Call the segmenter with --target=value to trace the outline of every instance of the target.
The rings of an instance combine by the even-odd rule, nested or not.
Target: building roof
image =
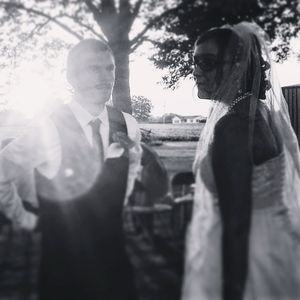
[[[188,116],[175,115],[174,117],[173,115],[173,118],[178,117],[176,118],[185,119],[191,119],[200,118],[205,119],[206,117],[200,115]]]
[[[284,86],[281,88],[289,88],[296,87],[300,87],[300,84],[297,84],[293,85]]]

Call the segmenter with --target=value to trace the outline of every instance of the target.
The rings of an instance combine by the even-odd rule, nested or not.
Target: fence
[[[294,85],[292,86],[287,86],[282,88],[283,93],[288,105],[289,113],[292,125],[298,138],[299,143],[300,145],[300,85]]]

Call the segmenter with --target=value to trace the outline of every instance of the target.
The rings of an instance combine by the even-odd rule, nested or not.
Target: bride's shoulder
[[[224,170],[230,172],[239,172],[243,170],[249,170],[251,159],[249,155],[249,121],[234,114],[229,114],[224,116],[218,121],[216,125],[211,149],[212,151],[212,158],[216,173],[221,170],[220,166],[223,166]]]
[[[236,142],[238,138],[239,139],[243,140],[245,138],[247,139],[248,135],[247,135],[249,127],[249,120],[236,114],[227,114],[221,118],[217,123],[215,127],[215,137],[224,139],[228,141],[234,140]]]

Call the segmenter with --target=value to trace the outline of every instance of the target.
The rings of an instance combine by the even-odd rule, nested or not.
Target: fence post
[[[300,145],[300,85],[293,85],[291,86],[286,86],[282,88],[283,94],[287,102],[290,117],[292,126],[297,136],[299,145]]]

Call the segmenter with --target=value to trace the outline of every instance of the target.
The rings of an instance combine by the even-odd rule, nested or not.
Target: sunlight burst
[[[32,62],[23,63],[14,73],[18,75],[14,79],[11,85],[7,96],[9,108],[20,112],[30,118],[46,112],[52,111],[55,107],[63,102],[66,102],[69,98],[69,93],[66,81],[64,79],[64,74],[56,69],[46,68],[45,65],[37,61],[30,61]]]

